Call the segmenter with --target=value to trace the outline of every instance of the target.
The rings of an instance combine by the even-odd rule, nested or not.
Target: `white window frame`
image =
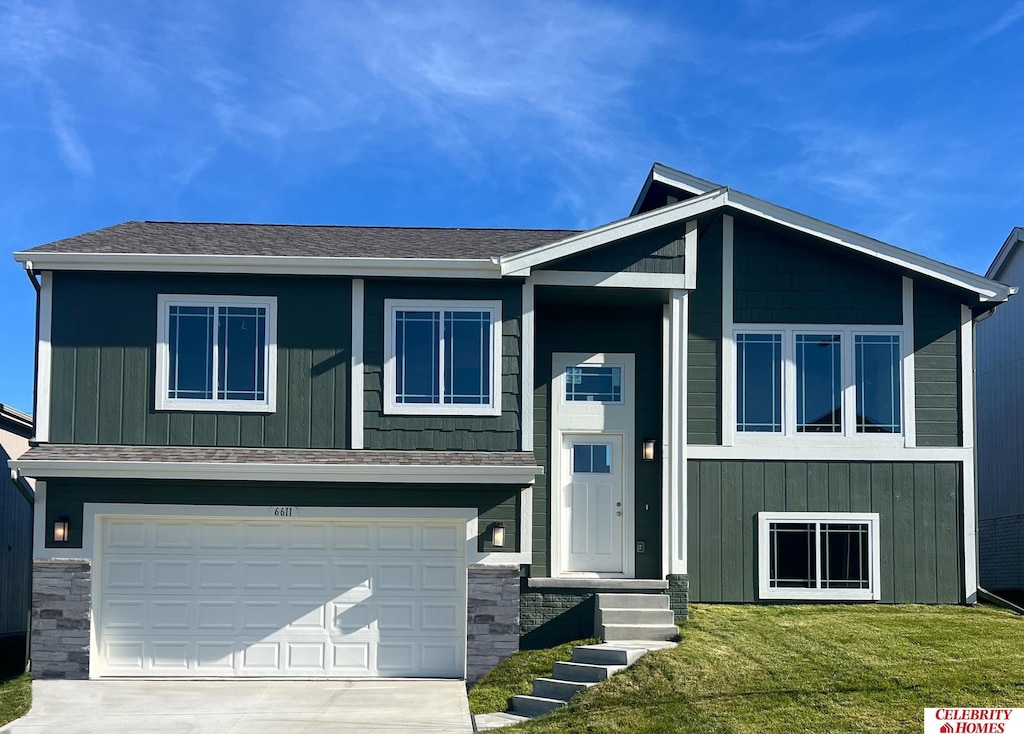
[[[384,413],[394,415],[442,415],[501,416],[502,329],[501,300],[459,300],[385,299],[384,338]],[[435,404],[422,403],[416,404],[397,403],[396,398],[396,316],[398,312],[409,310],[432,311],[440,313],[449,312],[488,311],[491,316],[491,348],[490,403],[486,405],[444,404],[444,350],[440,350],[438,370],[440,402]]]
[[[805,445],[846,446],[852,443],[862,443],[872,445],[905,446],[910,421],[907,397],[908,372],[914,365],[906,357],[908,335],[903,327],[890,325],[780,324],[735,324],[731,334],[732,342],[738,353],[737,335],[742,334],[782,334],[782,432],[747,432],[738,430],[737,406],[742,398],[738,393],[739,382],[737,373],[738,355],[733,359],[733,374],[727,379],[729,387],[735,394],[730,415],[726,417],[736,445],[776,444],[780,442],[798,441]],[[827,334],[840,336],[842,431],[833,433],[797,432],[797,398],[796,339],[797,334]],[[897,433],[858,433],[856,429],[856,384],[855,339],[857,335],[896,336],[900,341],[900,403],[901,431]]]
[[[157,323],[155,409],[159,411],[185,411],[273,413],[276,409],[277,368],[277,298],[272,296],[198,295],[192,294],[159,294],[157,301]],[[265,349],[265,400],[259,401],[217,399],[217,384],[218,370],[214,367],[213,397],[207,400],[172,398],[168,396],[170,369],[169,336],[170,306],[207,306],[211,307],[232,306],[264,307],[267,311]],[[214,343],[215,353],[217,348],[215,338]]]
[[[881,600],[879,513],[834,512],[758,512],[758,558],[759,598],[763,600],[866,601],[877,601]],[[772,588],[769,583],[770,561],[770,525],[774,522],[844,524],[860,523],[868,525],[869,560],[869,589],[796,588]],[[821,579],[821,555],[816,530],[815,553],[817,564],[817,584]]]

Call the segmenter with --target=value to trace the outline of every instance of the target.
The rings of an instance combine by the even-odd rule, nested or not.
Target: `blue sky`
[[[651,2],[423,2],[115,0],[44,3],[0,0],[0,308],[4,345],[0,366],[0,402],[31,409],[34,291],[8,253],[129,219],[159,219],[396,225],[586,228],[626,215],[653,160],[980,273],[1014,225],[1024,225],[1024,100],[1021,69],[1024,1],[979,3]]]

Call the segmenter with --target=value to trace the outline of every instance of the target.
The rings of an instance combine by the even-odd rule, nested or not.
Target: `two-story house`
[[[40,282],[37,444],[14,466],[37,481],[35,651],[36,675],[190,677],[477,676],[516,648],[592,634],[595,593],[666,594],[677,619],[685,618],[688,602],[830,601],[964,603],[975,599],[977,579],[972,359],[974,322],[1011,295],[1007,286],[657,164],[627,218],[585,232],[129,222],[15,254]]]

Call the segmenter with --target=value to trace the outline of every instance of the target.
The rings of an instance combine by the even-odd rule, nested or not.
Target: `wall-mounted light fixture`
[[[65,517],[60,517],[54,522],[53,531],[53,542],[67,542],[69,539],[69,518]]]
[[[642,459],[645,461],[655,461],[656,439],[652,438],[644,438],[642,442]]]
[[[500,548],[504,546],[505,540],[505,527],[503,522],[496,522],[491,525],[492,543],[492,547]]]

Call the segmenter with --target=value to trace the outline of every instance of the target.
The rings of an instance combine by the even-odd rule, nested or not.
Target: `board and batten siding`
[[[962,405],[960,394],[961,377],[960,340],[961,302],[955,294],[920,280],[914,280],[914,305],[916,432],[918,446],[963,446],[961,413]]]
[[[534,403],[534,454],[545,473],[536,477],[533,493],[533,550],[532,577],[547,577],[550,573],[551,407],[552,354],[556,352],[635,353],[636,408],[635,421],[636,452],[641,439],[661,435],[662,384],[661,373],[662,307],[574,307],[548,302],[539,294],[536,315],[537,338]],[[646,543],[646,552],[635,556],[635,574],[637,578],[661,578],[659,545],[661,541],[661,461],[643,462],[638,455],[635,464],[635,539]]]
[[[695,602],[758,602],[757,512],[879,512],[882,603],[958,603],[963,601],[963,499],[960,463],[800,462],[694,460],[689,462],[688,542],[690,599]]]
[[[23,480],[12,480],[7,462],[9,457],[0,446],[0,679],[23,672],[26,658],[32,590],[33,495]]]
[[[364,318],[364,444],[367,449],[388,450],[465,450],[512,451],[520,449],[520,387],[522,282],[477,282],[369,279],[365,283]],[[420,299],[446,301],[471,300],[500,300],[502,313],[501,416],[389,415],[384,414],[384,324],[386,299]]]
[[[303,276],[286,277],[75,272],[53,272],[51,442],[58,443],[250,447],[348,448],[348,406],[351,316],[351,282],[348,278]],[[157,296],[161,294],[277,296],[277,409],[273,414],[217,412],[155,411],[155,351],[157,335]]]
[[[162,480],[107,480],[50,479],[46,484],[46,521],[49,528],[58,517],[65,516],[70,519],[70,543],[54,544],[51,537],[46,538],[46,547],[82,547],[83,504],[89,502],[187,505],[296,506],[299,510],[298,522],[302,520],[301,507],[324,507],[477,508],[479,520],[478,549],[484,552],[516,552],[518,546],[520,487],[496,485],[382,484],[365,484],[253,482],[182,481]],[[502,521],[506,527],[505,546],[499,550],[491,546],[489,524]]]
[[[537,270],[578,271],[665,274],[682,274],[686,273],[685,252],[685,234],[686,222],[680,222],[633,236],[602,247],[539,266]]]

